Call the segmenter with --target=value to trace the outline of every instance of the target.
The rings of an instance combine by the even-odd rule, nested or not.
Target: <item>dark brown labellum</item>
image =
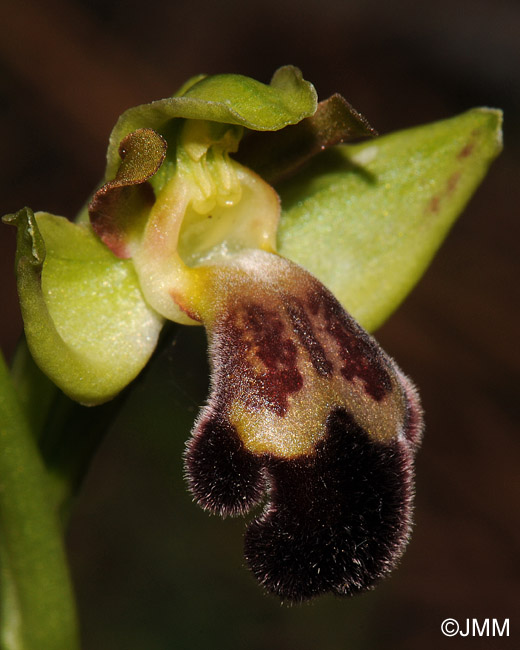
[[[413,457],[422,433],[422,413],[414,387],[375,341],[352,319],[324,286],[293,262],[257,250],[237,258],[226,273],[220,271],[213,287],[215,306],[205,323],[208,331],[212,369],[212,388],[208,405],[202,410],[186,452],[186,476],[193,495],[203,508],[224,515],[243,514],[264,500],[264,511],[249,525],[245,540],[246,560],[260,583],[284,600],[299,601],[324,593],[352,594],[368,588],[392,569],[401,555],[409,537],[413,488]]]

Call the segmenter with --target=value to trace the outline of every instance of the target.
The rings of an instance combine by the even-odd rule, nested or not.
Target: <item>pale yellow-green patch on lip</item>
[[[326,422],[329,415],[337,409],[345,409],[374,442],[387,443],[402,436],[406,418],[406,406],[404,393],[397,377],[392,373],[392,389],[378,402],[368,395],[363,381],[356,377],[348,382],[336,372],[330,377],[318,376],[309,359],[298,364],[304,379],[303,387],[298,391],[287,396],[288,407],[285,415],[279,415],[268,408],[259,409],[248,407],[241,398],[232,401],[229,411],[229,418],[247,449],[256,454],[268,453],[283,458],[292,458],[313,453],[316,445],[326,434]]]

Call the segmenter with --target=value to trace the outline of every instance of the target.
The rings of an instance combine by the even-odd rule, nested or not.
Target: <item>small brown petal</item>
[[[377,135],[364,116],[359,113],[339,94],[335,94],[319,103],[316,113],[295,125],[289,126],[279,131],[265,133],[252,132],[243,140],[238,156],[239,161],[256,172],[271,184],[275,184],[296,172],[306,162],[321,151],[337,144]]]
[[[143,219],[156,199],[151,185],[147,182],[159,169],[166,155],[167,143],[158,133],[146,127],[130,133],[122,141],[119,149],[121,163],[115,178],[102,186],[94,195],[89,205],[89,214],[92,227],[104,243],[120,258],[131,257],[128,242],[133,233],[141,229]]]

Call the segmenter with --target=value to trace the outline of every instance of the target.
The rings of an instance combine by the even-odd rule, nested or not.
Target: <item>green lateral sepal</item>
[[[18,229],[16,264],[18,290],[27,341],[33,357],[42,370],[70,397],[85,404],[97,404],[111,399],[139,373],[154,350],[164,320],[144,301],[132,263],[118,258],[94,235],[89,226],[73,224],[64,218],[45,213],[34,213],[25,207],[15,214],[4,216],[4,222],[16,225]]]

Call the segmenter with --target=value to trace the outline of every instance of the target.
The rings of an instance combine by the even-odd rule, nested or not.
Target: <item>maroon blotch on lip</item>
[[[292,325],[297,336],[300,342],[309,355],[314,368],[318,374],[324,377],[329,377],[333,371],[333,367],[327,358],[326,354],[321,344],[318,340],[315,334],[313,325],[300,300],[294,297],[289,297],[286,302],[285,308],[291,320]]]
[[[367,393],[377,401],[381,400],[392,390],[392,386],[389,374],[381,360],[381,353],[377,345],[365,331],[350,317],[346,313],[335,299],[325,288],[321,289],[310,294],[308,302],[311,313],[318,316],[321,312],[325,320],[328,334],[336,341],[342,362],[341,373],[348,382],[357,377],[363,381]]]
[[[225,390],[225,401],[229,402],[234,397],[237,390],[234,378],[243,386],[248,385],[248,392],[241,397],[253,408],[266,408],[282,416],[288,411],[288,395],[301,389],[303,385],[303,377],[297,366],[297,348],[278,313],[274,310],[253,303],[240,305],[231,312],[221,329],[226,334],[221,336],[220,359],[224,366],[222,375],[229,378],[229,383]],[[253,368],[250,357],[256,357],[264,369]]]

